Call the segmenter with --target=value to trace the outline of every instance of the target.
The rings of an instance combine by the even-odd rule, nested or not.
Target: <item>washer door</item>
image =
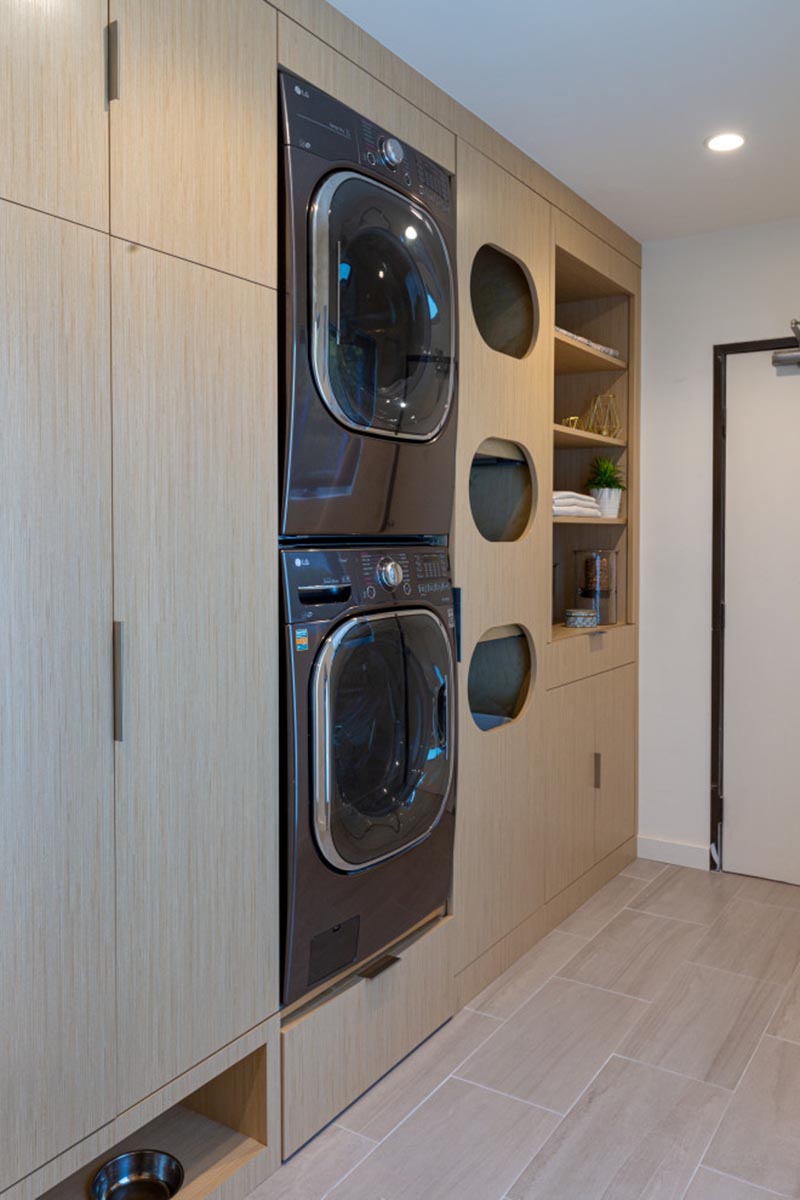
[[[455,318],[452,272],[445,243],[435,222],[410,199],[357,173],[342,170],[325,179],[312,204],[310,231],[312,324],[311,363],[317,388],[331,413],[347,427],[364,433],[409,440],[432,440],[444,426],[451,406],[454,386]]]
[[[426,838],[438,823],[448,800],[452,778],[453,662],[449,637],[443,624],[430,610],[408,610],[349,619],[325,640],[319,652],[312,679],[314,830],[319,849],[329,864],[343,871],[354,871],[396,855]]]

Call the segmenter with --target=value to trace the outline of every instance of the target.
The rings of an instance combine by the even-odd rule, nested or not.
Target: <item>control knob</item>
[[[402,584],[404,577],[404,573],[401,565],[395,560],[388,558],[384,558],[379,563],[377,569],[377,576],[379,581],[386,589],[393,590],[397,588]]]
[[[381,156],[385,164],[393,168],[397,167],[404,161],[405,155],[404,148],[398,139],[394,137],[380,138],[379,147]]]

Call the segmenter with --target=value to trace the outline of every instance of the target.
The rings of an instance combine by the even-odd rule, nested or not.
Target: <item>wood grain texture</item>
[[[620,874],[590,895],[588,899],[561,923],[562,931],[572,933],[583,937],[592,938],[614,917],[623,909],[631,905],[644,886],[643,882]]]
[[[544,734],[537,660],[546,639],[549,584],[549,523],[546,515],[551,465],[551,416],[547,399],[552,373],[552,339],[547,317],[550,310],[549,209],[537,196],[464,143],[458,142],[458,178],[459,195],[458,264],[461,323],[459,409],[453,542],[454,579],[462,589],[462,662],[468,667],[478,641],[492,628],[519,624],[531,638],[532,680],[528,700],[515,721],[477,736],[470,712],[466,669],[461,672],[459,718],[459,784],[453,909],[458,921],[457,967],[463,969],[544,903],[541,764]],[[535,287],[539,306],[539,334],[533,347],[522,360],[493,350],[480,336],[472,314],[471,273],[476,253],[487,244],[516,259]],[[475,453],[486,439],[502,439],[522,448],[532,472],[533,515],[521,537],[512,542],[487,542],[476,526],[470,503],[470,476]],[[498,804],[505,815],[498,821]]]
[[[276,459],[275,294],[265,289],[115,240],[112,244],[116,617],[126,623],[125,742],[117,744],[117,892],[121,920],[118,932],[119,1055],[126,1068],[119,1087],[123,1106],[135,1102],[265,1019],[277,1006],[278,969],[277,792],[277,644],[269,634],[278,618],[274,464]]]
[[[547,692],[543,698],[546,726],[543,790],[544,794],[545,896],[550,899],[594,866],[595,828],[594,757],[595,749],[595,694],[589,681],[582,681]]]
[[[623,666],[634,661],[636,656],[635,629],[628,624],[608,628],[601,633],[582,633],[572,637],[559,639],[547,645],[544,654],[544,682],[548,689],[559,688],[563,685]]]
[[[558,1117],[506,1096],[501,1096],[452,1078],[440,1088],[341,1183],[329,1193],[331,1200],[409,1200],[413,1197],[457,1197],[461,1200],[497,1200],[556,1126]]]
[[[628,1057],[729,1089],[736,1087],[769,1022],[781,995],[781,986],[686,962],[673,977],[666,989],[622,1046],[620,1052]]]
[[[513,1014],[561,968],[561,973],[569,975],[566,965],[586,946],[585,940],[576,936],[553,930],[471,1001],[471,1009],[504,1020]]]
[[[448,917],[397,951],[400,960],[384,973],[369,980],[354,975],[348,983],[312,1007],[289,1018],[282,1027],[283,1099],[283,1156],[288,1157],[452,1015],[455,1007],[452,950],[453,920]]]
[[[549,981],[500,1028],[458,1071],[460,1077],[560,1113],[567,1111],[647,1008],[643,1001],[558,978]]]
[[[631,665],[593,677],[591,682],[594,698],[596,750],[601,754],[601,785],[594,794],[594,861],[599,861],[633,836],[636,831],[635,753],[637,725],[637,666]]]
[[[772,1189],[782,1196],[800,1196],[800,1046],[765,1036],[758,1049],[704,1158],[704,1165],[728,1173],[767,1190]]]
[[[3,494],[0,553],[4,566],[0,596],[0,748],[0,1015],[0,1191],[107,1122],[115,1115],[113,771],[111,649],[111,437],[109,387],[108,242],[100,233],[0,201],[0,393],[3,397],[0,461]]]
[[[506,139],[334,8],[323,0],[275,0],[275,6],[395,92],[438,121],[534,191],[610,244],[637,264],[641,263],[641,245]]]
[[[0,27],[0,197],[103,230],[108,230],[108,121],[104,100],[105,74],[104,29],[107,18],[106,0],[40,0],[5,0]]]
[[[119,21],[120,98],[111,105],[111,234],[261,283],[277,286],[277,142],[276,13],[261,0],[158,0],[110,0],[110,19]]]
[[[452,133],[429,115],[404,99],[375,78],[288,17],[280,15],[278,19],[278,56],[280,65],[323,90],[385,128],[451,172],[455,167],[455,139]]]
[[[597,1200],[612,1196],[624,1200],[671,1200],[682,1195],[727,1104],[728,1094],[718,1088],[613,1057],[548,1142],[508,1193],[509,1200]]]

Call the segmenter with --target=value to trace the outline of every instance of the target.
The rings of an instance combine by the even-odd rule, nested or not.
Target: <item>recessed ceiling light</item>
[[[724,132],[705,139],[704,145],[710,150],[717,152],[729,152],[740,148],[744,143],[744,138],[739,134],[732,132]]]

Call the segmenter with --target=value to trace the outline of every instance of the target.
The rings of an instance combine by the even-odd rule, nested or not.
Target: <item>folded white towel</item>
[[[554,490],[553,494],[554,502],[561,500],[573,500],[581,502],[596,503],[595,498],[590,495],[571,491]]]
[[[597,514],[601,511],[597,504],[584,504],[576,502],[561,502],[553,505],[553,511],[557,512],[565,510],[579,509],[590,514]]]
[[[599,508],[593,510],[577,506],[569,508],[561,507],[553,510],[553,517],[577,516],[582,517],[600,517],[600,512]]]
[[[574,499],[572,500],[556,500],[552,503],[554,508],[565,507],[583,507],[589,509],[598,509],[598,504],[594,501],[583,501]]]

